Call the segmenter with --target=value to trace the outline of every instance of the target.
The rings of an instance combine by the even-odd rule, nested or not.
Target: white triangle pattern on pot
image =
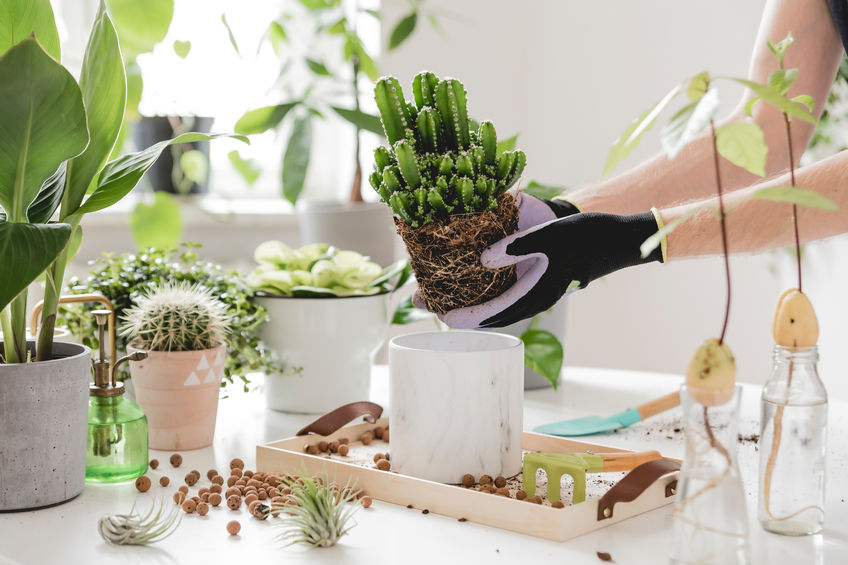
[[[195,372],[192,372],[185,382],[184,381],[184,386],[192,386],[199,385],[201,384],[199,378]]]
[[[214,362],[214,366],[219,366],[224,364],[224,356],[223,351],[219,350],[217,354],[217,356]]]
[[[201,356],[201,359],[198,364],[196,368],[197,371],[208,369],[210,366],[206,357],[205,354]]]
[[[208,383],[217,382],[218,378],[215,374],[214,369],[210,369],[206,377],[203,382],[204,384]]]

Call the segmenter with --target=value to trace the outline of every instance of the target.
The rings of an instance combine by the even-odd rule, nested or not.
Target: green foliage
[[[185,59],[188,55],[191,49],[192,45],[190,41],[175,40],[173,43],[173,50],[180,58]]]
[[[71,277],[67,283],[72,294],[100,293],[114,303],[116,316],[120,318],[136,299],[157,286],[170,282],[196,283],[206,288],[227,306],[228,331],[227,342],[229,347],[225,366],[224,379],[231,384],[235,378],[241,378],[247,390],[248,372],[282,373],[283,369],[258,337],[258,329],[266,318],[266,311],[251,299],[252,290],[236,271],[225,271],[219,266],[199,259],[193,245],[187,245],[181,250],[150,249],[138,254],[104,254],[94,262],[87,278]],[[71,333],[92,349],[98,348],[96,326],[92,312],[98,305],[80,304],[61,306],[59,323],[67,326]],[[116,344],[119,351],[126,351],[126,342],[119,337]]]
[[[562,344],[551,332],[534,328],[538,318],[531,324],[531,328],[519,337],[524,343],[524,353],[525,365],[549,381],[556,390],[559,379],[559,375],[563,365],[564,353]]]
[[[839,210],[839,206],[831,200],[824,196],[813,190],[793,187],[791,186],[775,186],[759,189],[753,194],[753,198],[768,200],[778,202],[782,202],[829,211],[834,211]]]
[[[734,164],[747,170],[752,173],[761,177],[765,176],[765,168],[767,152],[763,131],[756,124],[744,122],[732,122],[724,125],[716,129],[716,143],[718,152],[726,159]]]
[[[332,547],[356,524],[352,520],[352,516],[357,510],[356,498],[359,491],[349,482],[343,487],[336,486],[326,474],[314,477],[305,472],[302,476],[287,478],[281,484],[291,491],[287,496],[288,501],[281,503],[272,503],[271,512],[279,512],[282,519],[279,523],[280,532],[278,539],[288,545],[301,543],[315,547]]]
[[[303,189],[310,159],[311,139],[311,118],[308,114],[295,119],[292,130],[284,154],[282,172],[282,180],[283,194],[292,204],[296,203]]]
[[[530,181],[527,186],[522,189],[523,192],[537,198],[551,200],[566,193],[571,189],[568,187],[542,184],[535,181]]]
[[[261,168],[255,160],[251,159],[244,159],[237,150],[233,150],[228,153],[228,158],[236,170],[244,179],[248,186],[252,186],[261,174]]]
[[[127,309],[122,317],[121,337],[133,346],[152,351],[195,351],[211,349],[223,343],[227,332],[226,306],[213,296],[209,288],[185,281],[180,283],[167,283],[150,288],[148,292],[138,297],[131,308]]]
[[[423,71],[413,81],[414,104],[407,102],[396,78],[385,77],[375,85],[375,97],[383,127],[391,146],[378,148],[375,154],[375,171],[368,177],[371,185],[400,218],[413,227],[425,225],[453,214],[474,213],[497,207],[496,199],[517,181],[526,163],[526,157],[522,151],[506,151],[497,156],[495,128],[491,122],[483,122],[476,131],[472,129],[466,106],[467,98],[463,85],[456,79],[440,80],[431,73]]]
[[[109,8],[120,38],[121,48],[125,57],[129,60],[134,60],[139,54],[151,51],[160,42],[165,38],[173,17],[174,0],[146,0],[142,2],[135,0],[108,0]]]
[[[159,191],[153,193],[153,202],[149,204],[143,201],[139,202],[130,216],[130,229],[137,248],[144,249],[152,247],[165,248],[176,247],[182,239],[183,227],[179,206],[173,195]]]
[[[404,42],[412,33],[416,27],[418,14],[414,11],[399,20],[391,32],[388,45],[389,50],[394,50]]]
[[[71,234],[71,228],[66,224],[41,224],[37,225],[2,221],[0,225],[0,260],[2,264],[0,271],[0,311],[4,308],[48,267],[64,248]],[[12,339],[11,335],[5,339]]]
[[[46,52],[52,56],[56,61],[61,61],[60,41],[50,0],[29,0],[25,2],[13,1],[3,1],[0,5],[0,54],[4,53],[15,45],[34,34]]]

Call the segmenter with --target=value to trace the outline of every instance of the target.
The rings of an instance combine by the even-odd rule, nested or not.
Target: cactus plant
[[[196,351],[214,348],[224,341],[227,333],[227,318],[225,305],[214,297],[209,289],[199,285],[182,282],[174,284],[165,284],[152,290],[147,294],[137,299],[135,306],[127,310],[123,318],[125,322],[120,333],[135,346],[152,351]]]
[[[442,220],[453,214],[465,214],[497,209],[499,197],[517,182],[526,164],[526,155],[521,151],[506,151],[498,156],[496,132],[493,123],[484,120],[476,130],[467,112],[467,94],[461,82],[451,78],[439,80],[432,72],[422,72],[415,77],[412,84],[414,105],[405,100],[401,86],[394,77],[384,77],[376,83],[375,96],[381,119],[390,147],[379,147],[375,152],[375,171],[368,178],[383,202],[391,206],[395,214],[411,227],[416,228]]]

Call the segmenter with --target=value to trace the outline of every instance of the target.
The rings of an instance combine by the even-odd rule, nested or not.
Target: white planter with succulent
[[[121,333],[129,342],[128,351],[145,350],[148,354],[146,359],[129,363],[136,400],[147,415],[149,430],[149,447],[162,450],[197,449],[211,445],[215,428],[218,400],[226,354],[227,309],[206,287],[183,283],[164,285],[139,298],[133,307],[126,312]]]
[[[273,349],[285,366],[300,368],[291,374],[266,376],[266,397],[268,406],[274,410],[299,413],[323,413],[344,404],[369,398],[371,364],[375,353],[383,343],[388,325],[390,293],[410,278],[406,262],[402,261],[384,269],[356,252],[339,250],[324,244],[308,245],[294,251],[279,241],[269,241],[260,245],[253,254],[258,265],[247,279],[257,292],[256,299],[269,313],[261,334],[263,342]]]

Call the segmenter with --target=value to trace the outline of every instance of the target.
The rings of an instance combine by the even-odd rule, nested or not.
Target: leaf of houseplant
[[[397,325],[405,325],[425,320],[433,319],[435,315],[424,309],[418,308],[413,305],[411,295],[399,303],[393,315],[391,323]]]
[[[139,202],[130,217],[130,227],[132,235],[138,249],[144,249],[152,247],[163,249],[173,248],[179,245],[182,238],[183,226],[179,206],[173,196],[165,192],[159,191],[154,193],[153,203]]]
[[[282,49],[282,45],[287,41],[287,35],[282,25],[276,21],[272,21],[267,31],[268,37],[275,54],[279,55]]]
[[[418,15],[416,11],[413,11],[398,22],[390,34],[388,49],[393,50],[402,44],[410,35],[416,27]]]
[[[556,390],[564,356],[563,347],[559,340],[551,333],[545,330],[531,329],[523,333],[520,337],[524,343],[524,349],[525,365],[548,380]]]
[[[249,140],[245,136],[230,134],[206,134],[189,132],[172,139],[157,143],[141,151],[128,154],[107,163],[103,169],[98,179],[96,188],[92,194],[77,211],[78,215],[103,209],[115,203],[124,197],[140,180],[143,175],[155,162],[166,147],[176,143],[187,143],[224,137],[234,138],[249,144]]]
[[[284,153],[282,171],[282,187],[284,197],[294,205],[302,192],[309,163],[311,146],[311,121],[308,115],[296,119]]]
[[[0,5],[0,56],[14,46],[34,33],[39,42],[47,53],[57,60],[61,60],[60,42],[52,8],[49,0],[4,0]]]
[[[126,78],[117,34],[106,9],[105,1],[101,0],[88,43],[83,61],[79,84],[87,114],[90,140],[86,150],[69,162],[65,189],[60,210],[60,220],[64,220],[78,209],[91,183],[110,155],[120,132],[126,101]]]
[[[22,291],[40,275],[56,258],[66,245],[71,234],[71,227],[66,224],[45,224],[37,225],[20,223],[0,222],[0,295],[0,311],[4,308]]]
[[[61,163],[83,151],[88,141],[85,110],[80,90],[70,73],[46,53],[35,39],[28,38],[6,52],[0,59],[0,168],[0,204],[11,221],[24,220],[28,208],[49,176],[55,173]]]
[[[609,173],[622,161],[626,158],[639,143],[643,135],[652,128],[661,113],[681,91],[681,85],[677,85],[658,102],[650,108],[645,111],[627,127],[611,148],[603,170],[603,174]]]
[[[229,41],[236,53],[236,54],[240,56],[240,51],[234,34],[226,18],[226,14],[221,14],[221,21],[227,31]]]
[[[166,36],[173,17],[174,5],[174,0],[146,0],[142,2],[135,0],[108,0],[111,16],[120,39],[121,48],[125,57],[129,60],[135,59],[138,54],[151,51],[157,43],[161,42]]]
[[[314,74],[322,76],[332,76],[332,75],[325,65],[319,61],[310,58],[306,58],[305,61],[308,67]]]
[[[173,43],[173,50],[180,58],[185,59],[190,52],[192,46],[191,41],[187,41],[175,40]]]
[[[395,290],[404,284],[411,274],[411,268],[408,261],[404,259],[396,262],[383,269],[379,276],[366,286],[371,287],[380,287],[387,284],[393,279],[399,278],[391,290]]]
[[[813,97],[809,95],[802,94],[792,98],[791,101],[801,104],[807,108],[809,112],[813,111],[815,107],[815,101]]]
[[[63,162],[54,174],[49,177],[44,183],[34,201],[29,207],[27,211],[27,218],[30,223],[47,223],[60,204],[65,183],[67,162]]]
[[[261,133],[278,126],[279,124],[289,111],[301,102],[298,101],[288,103],[264,107],[248,111],[236,122],[234,129],[236,133],[247,135]]]
[[[538,198],[549,200],[561,195],[568,191],[569,187],[547,185],[541,184],[535,181],[531,181],[525,188],[521,189],[525,193]]]
[[[716,131],[716,144],[719,153],[732,163],[758,176],[765,176],[765,169],[767,150],[763,132],[759,126],[753,123],[741,122],[733,122],[719,127]]]
[[[237,150],[233,150],[228,153],[228,157],[231,163],[236,170],[244,179],[249,186],[253,185],[260,175],[261,173],[261,168],[255,160],[242,158],[240,154]]]
[[[754,198],[795,204],[807,207],[831,211],[839,210],[839,206],[831,200],[824,196],[813,190],[793,187],[791,186],[777,186],[775,187],[769,187],[757,190],[752,196]]]
[[[798,69],[777,69],[769,74],[768,81],[768,86],[784,96],[797,79],[799,73]]]
[[[811,124],[816,124],[816,119],[805,109],[803,104],[789,99],[774,89],[764,85],[745,79],[729,77],[729,80],[742,84],[756,93],[762,101],[768,102],[784,113],[792,117],[796,117]]]
[[[696,138],[699,133],[708,125],[715,115],[719,105],[718,90],[712,89],[705,94],[696,102],[690,103],[678,112],[663,129],[661,136],[661,142],[664,150],[669,159],[673,159],[683,148]]]
[[[342,108],[340,107],[332,106],[332,108],[338,115],[358,128],[364,130],[377,134],[381,137],[386,137],[379,117],[374,115],[363,112],[359,110]]]
[[[516,134],[512,136],[498,141],[496,148],[496,154],[499,156],[506,151],[511,151],[515,150],[516,145],[519,134]],[[479,127],[474,129],[476,130],[480,127]]]
[[[333,8],[340,5],[341,0],[299,0],[302,5],[308,9],[312,11],[318,11]]]

